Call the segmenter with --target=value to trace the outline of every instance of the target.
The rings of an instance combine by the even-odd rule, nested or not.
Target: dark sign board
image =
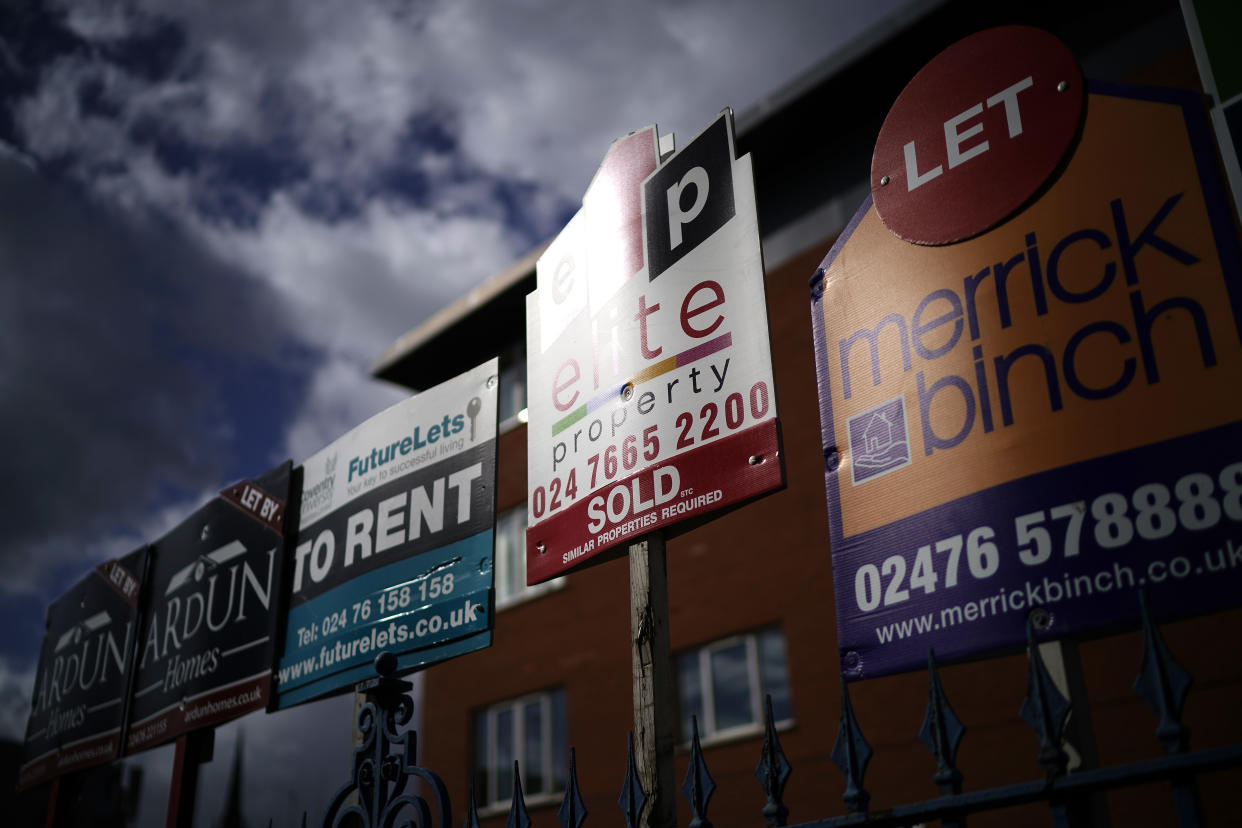
[[[119,756],[139,618],[139,599],[148,557],[146,548],[100,565],[49,607],[45,636],[39,661],[18,786],[25,789],[65,773],[105,763]]]
[[[349,432],[303,464],[298,540],[289,560],[289,605],[279,666],[276,707],[283,708],[337,691],[374,676],[373,659],[383,651],[394,653],[401,671],[421,667],[491,644],[498,362],[493,360],[390,408]]]
[[[284,559],[283,520],[289,498],[292,464],[288,462],[257,478],[229,488],[152,545],[148,597],[137,654],[137,664],[125,750],[132,753],[163,743],[189,730],[214,725],[268,705],[275,649],[274,627],[281,589],[282,563]]]

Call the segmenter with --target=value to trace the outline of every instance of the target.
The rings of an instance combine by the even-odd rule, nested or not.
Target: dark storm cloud
[[[282,306],[265,284],[211,259],[165,223],[135,220],[100,208],[12,161],[0,161],[0,429],[7,473],[0,479],[0,499],[6,515],[2,560],[7,575],[0,589],[11,592],[45,588],[85,569],[91,556],[120,552],[119,545],[142,542],[153,512],[189,501],[241,474],[255,474],[272,464],[288,409],[296,407],[312,355],[289,344]]]

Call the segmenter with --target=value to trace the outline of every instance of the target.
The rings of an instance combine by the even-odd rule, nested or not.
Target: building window
[[[562,795],[566,780],[567,744],[564,690],[559,689],[529,695],[492,706],[476,713],[474,720],[475,751],[474,766],[474,791],[479,808],[507,808],[513,795],[514,761],[519,761],[523,793],[527,799],[537,802],[542,798],[555,799]]]
[[[499,373],[498,419],[502,431],[512,427],[525,420],[520,417],[527,407],[527,366],[524,347],[519,345],[511,349],[502,356],[502,366]]]
[[[691,716],[697,717],[701,741],[749,735],[760,732],[763,726],[763,702],[765,694],[771,694],[774,722],[784,725],[793,719],[784,640],[779,628],[772,628],[723,639],[678,656],[679,730],[682,743],[691,740]]]
[[[496,607],[500,609],[522,602],[559,588],[564,585],[564,576],[532,586],[526,586],[525,534],[527,526],[527,510],[525,504],[517,508],[506,511],[497,516],[495,539],[495,573]]]

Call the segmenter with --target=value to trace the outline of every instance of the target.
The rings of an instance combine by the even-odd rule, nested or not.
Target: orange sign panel
[[[1155,100],[1119,95],[1091,94],[1083,135],[1064,171],[1036,202],[985,235],[944,247],[915,246],[895,237],[866,203],[825,260],[814,288],[822,419],[838,608],[847,674],[858,676],[918,666],[933,643],[939,655],[962,655],[1021,641],[1030,603],[1054,604],[1041,592],[1009,610],[997,603],[977,637],[925,611],[1015,589],[1032,579],[1090,577],[1119,561],[1141,568],[1181,550],[1219,542],[1242,521],[1241,487],[1242,351],[1239,346],[1239,274],[1231,216],[1220,207],[1218,179],[1199,139],[1206,136],[1176,92]],[[1079,610],[1069,596],[1057,607],[1050,635],[1137,620],[1137,598],[1092,594]],[[976,543],[972,566],[951,563],[954,535]],[[895,630],[914,617],[927,629],[892,646]],[[1181,603],[1170,591],[1158,601],[1177,614]],[[1145,573],[1110,580],[1143,587]],[[1189,575],[1212,574],[1196,559]]]

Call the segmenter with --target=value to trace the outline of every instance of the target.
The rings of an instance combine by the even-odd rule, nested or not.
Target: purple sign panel
[[[1200,103],[1184,93],[1099,86],[1089,95],[1083,134],[1063,172],[1039,199],[999,225],[967,241],[930,248],[901,240],[886,227],[868,198],[825,259],[811,285],[840,655],[845,676],[856,679],[919,668],[932,647],[940,660],[963,659],[1022,645],[1029,622],[1043,640],[1136,626],[1142,589],[1160,618],[1196,615],[1242,605],[1242,278],[1233,226]]]

